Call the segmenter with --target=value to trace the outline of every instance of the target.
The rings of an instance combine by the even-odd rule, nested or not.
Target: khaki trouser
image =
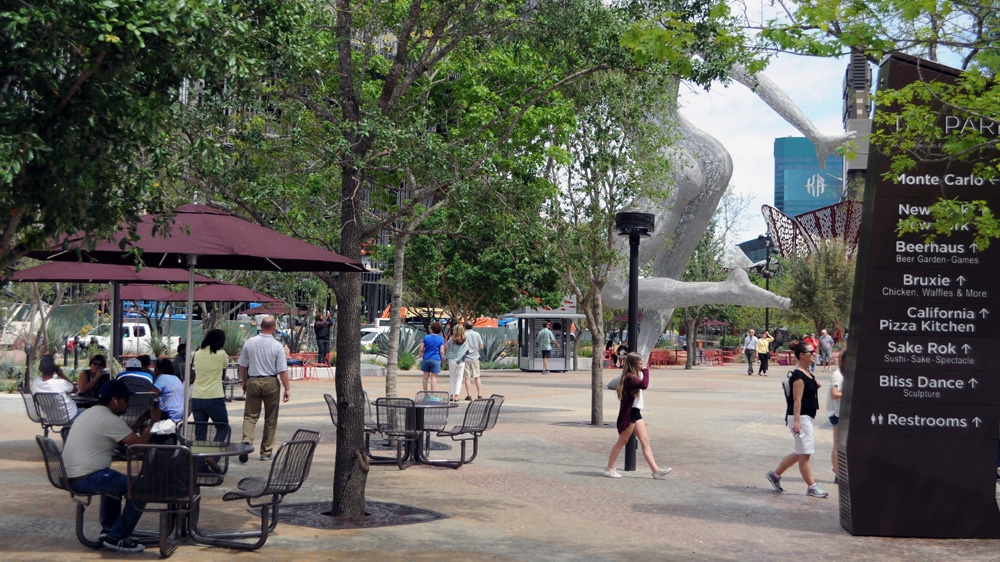
[[[259,418],[262,404],[265,412],[264,429],[259,451],[262,458],[273,454],[281,393],[281,386],[278,377],[271,376],[269,377],[248,377],[243,426],[243,441],[253,445],[256,425]]]

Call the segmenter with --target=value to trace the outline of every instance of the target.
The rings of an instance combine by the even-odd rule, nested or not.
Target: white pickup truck
[[[122,328],[122,349],[124,355],[136,355],[150,352],[151,329],[147,324],[137,323],[123,323]],[[108,324],[101,324],[80,338],[85,345],[93,343],[104,349],[110,349],[112,326]],[[164,337],[169,345],[170,355],[175,354],[180,340],[179,336]]]

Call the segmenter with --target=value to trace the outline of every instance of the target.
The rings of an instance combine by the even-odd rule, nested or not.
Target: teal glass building
[[[784,137],[775,139],[774,144],[775,172],[774,188],[775,200],[774,206],[785,214],[792,217],[840,202],[843,196],[844,184],[842,176],[843,172],[843,158],[836,155],[827,156],[825,164],[825,169],[821,169],[812,143],[804,137]]]

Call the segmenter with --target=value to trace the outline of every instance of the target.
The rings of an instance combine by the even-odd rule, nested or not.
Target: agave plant
[[[225,333],[226,337],[225,343],[223,347],[228,356],[232,357],[239,356],[245,343],[249,337],[249,333],[244,326],[237,324],[227,324],[222,328]]]
[[[46,336],[47,346],[45,353],[55,354],[62,353],[67,339],[71,339],[74,332],[65,321],[50,320],[46,323]]]
[[[169,356],[171,351],[170,346],[169,339],[162,336],[158,333],[154,331],[151,335],[148,344],[148,350],[151,355],[156,358]]]
[[[426,336],[426,332],[421,329],[415,328],[408,326],[401,326],[399,337],[399,353],[409,352],[416,357],[422,339]],[[379,335],[373,344],[374,349],[373,353],[379,356],[387,357],[388,353],[388,339],[389,331]]]
[[[494,329],[478,329],[477,332],[482,336],[484,349],[480,352],[480,359],[481,363],[492,363],[497,362],[502,358],[507,356],[508,348],[504,330]]]

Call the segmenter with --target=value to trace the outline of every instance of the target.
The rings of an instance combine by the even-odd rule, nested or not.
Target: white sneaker
[[[612,470],[605,470],[603,473],[604,476],[610,478],[622,478],[622,476],[614,469],[610,469]]]
[[[664,477],[672,471],[672,470],[671,466],[667,468],[662,468],[657,472],[652,474],[653,478],[656,479],[660,479]]]

